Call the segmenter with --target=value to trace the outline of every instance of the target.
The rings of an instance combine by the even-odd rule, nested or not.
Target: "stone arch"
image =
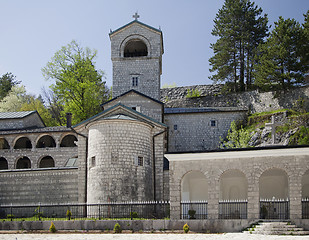
[[[144,37],[140,35],[131,35],[124,39],[120,47],[120,56],[123,57],[133,57],[150,56],[150,51],[151,47],[149,41]],[[135,54],[135,49],[138,54]],[[129,49],[129,55],[128,53],[127,49],[128,51]]]
[[[41,136],[38,140],[36,144],[36,148],[49,148],[56,147],[56,143],[53,137],[49,135],[45,135]]]
[[[75,147],[78,146],[74,143],[78,141],[76,136],[72,134],[67,134],[69,135],[65,135],[61,140],[60,147]]]
[[[289,181],[287,173],[283,170],[279,168],[272,168],[265,170],[261,175],[259,179],[259,191],[260,199],[288,199],[289,197]]]
[[[43,156],[39,162],[38,167],[41,168],[48,168],[55,167],[55,163],[54,159],[50,156],[44,156],[44,158]]]
[[[302,199],[309,199],[309,169],[303,174],[302,179]]]
[[[8,169],[8,164],[7,160],[3,157],[0,157],[0,170],[4,170]]]
[[[16,169],[26,169],[31,168],[31,162],[29,158],[25,156],[21,157],[17,160],[16,165]]]
[[[5,138],[0,138],[0,149],[3,149],[1,150],[6,149],[10,149],[10,146],[8,142]]]
[[[245,174],[241,171],[237,169],[229,169],[222,173],[220,177],[220,190],[219,199],[222,200],[247,200],[248,196],[248,181]]]
[[[181,182],[181,200],[184,201],[191,201],[208,200],[208,181],[203,173],[199,171],[194,170],[189,172],[188,172],[182,177]]]
[[[15,142],[14,147],[14,149],[30,149],[32,148],[32,144],[29,138],[27,137],[22,137],[18,138]]]

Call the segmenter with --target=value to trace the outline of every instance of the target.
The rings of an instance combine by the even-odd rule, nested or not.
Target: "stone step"
[[[304,231],[304,229],[296,226],[287,221],[283,222],[263,222],[259,223],[253,228],[248,228],[247,233],[255,234],[270,235],[309,235],[309,231]]]
[[[252,232],[248,232],[253,234],[270,235],[309,235],[309,231],[250,231]]]

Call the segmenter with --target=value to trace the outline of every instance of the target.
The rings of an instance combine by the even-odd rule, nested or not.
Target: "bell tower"
[[[113,65],[113,98],[133,89],[159,101],[160,99],[160,79],[162,71],[163,40],[163,36],[161,30],[152,27],[138,21],[139,16],[136,12],[132,17],[136,19],[109,34],[111,42],[111,57]]]

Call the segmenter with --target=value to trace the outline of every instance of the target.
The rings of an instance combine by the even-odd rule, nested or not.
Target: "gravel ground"
[[[256,240],[260,239],[265,240],[304,240],[308,240],[309,236],[276,236],[240,233],[213,234],[90,234],[86,234],[0,234],[0,240],[42,240],[40,239],[48,240],[110,240],[114,239],[127,240],[189,240],[237,240],[241,239],[250,240]]]

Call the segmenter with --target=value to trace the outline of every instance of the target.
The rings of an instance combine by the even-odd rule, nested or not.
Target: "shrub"
[[[57,231],[55,226],[53,222],[51,222],[51,225],[49,229],[50,232],[55,233]]]
[[[189,219],[195,219],[195,215],[196,211],[194,210],[188,210],[188,215],[190,216]]]
[[[200,91],[197,89],[191,89],[193,90],[187,89],[187,93],[186,98],[191,98],[200,97],[201,95]]]
[[[40,206],[39,206],[35,209],[35,213],[34,216],[38,218],[40,221],[42,216],[43,218],[43,211],[40,210]]]
[[[115,233],[121,233],[122,231],[121,227],[119,223],[116,223],[113,230],[114,230]]]
[[[68,209],[66,213],[67,219],[70,220],[72,215],[71,211]]]
[[[183,227],[184,232],[187,233],[189,232],[189,225],[186,223]]]
[[[130,212],[130,215],[131,219],[136,218],[138,218],[138,213],[136,212]]]
[[[12,214],[8,214],[7,217],[9,220],[10,218],[12,222],[13,217],[14,218],[16,217]]]

